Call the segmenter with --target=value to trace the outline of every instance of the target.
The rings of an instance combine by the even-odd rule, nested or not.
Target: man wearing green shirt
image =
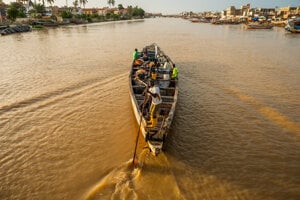
[[[138,57],[138,50],[136,48],[135,51],[133,53],[133,61],[135,61]]]
[[[178,69],[175,65],[174,63],[173,65],[172,78],[173,79],[178,79]]]

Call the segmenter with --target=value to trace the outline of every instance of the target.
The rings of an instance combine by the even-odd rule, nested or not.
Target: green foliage
[[[127,12],[128,18],[131,18],[133,13],[133,9],[132,6],[128,6],[127,8]]]
[[[129,18],[136,17],[144,17],[145,13],[145,11],[141,8],[137,7],[137,6],[133,8],[132,6],[128,6],[127,9],[127,13],[128,11],[127,15],[129,16],[124,16]]]
[[[91,17],[87,17],[87,21],[90,22],[92,22],[92,18]]]
[[[22,18],[26,18],[27,16],[25,11],[19,11],[18,17]]]
[[[112,15],[112,13],[106,13],[106,17],[105,15],[106,19],[110,19]]]
[[[17,17],[26,17],[26,10],[24,6],[20,3],[16,2],[12,2],[8,7],[7,13],[8,17],[10,20],[15,21]]]
[[[63,11],[61,15],[62,18],[72,18],[73,15],[72,14],[70,11]]]
[[[33,7],[36,12],[37,13],[38,13],[42,15],[45,11],[45,6],[42,4],[38,3],[36,4],[37,3],[33,4]]]
[[[98,20],[103,21],[105,20],[105,17],[101,15],[100,14],[97,18]]]
[[[13,23],[16,19],[19,13],[19,10],[15,7],[10,7],[10,9],[9,7],[7,11],[8,19],[9,19],[13,21]]]
[[[91,18],[98,18],[100,16],[96,13],[95,13],[91,15]]]
[[[124,8],[122,4],[118,4],[118,8],[119,10],[123,10]]]
[[[145,13],[145,11],[143,9],[136,6],[134,9],[133,7],[132,16],[136,16],[143,17]]]
[[[120,15],[114,14],[112,14],[111,18],[114,20],[119,20],[120,19]]]
[[[53,15],[51,15],[51,19],[55,21],[57,21],[57,16]]]

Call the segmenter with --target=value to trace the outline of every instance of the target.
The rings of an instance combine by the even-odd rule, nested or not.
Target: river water
[[[300,36],[287,33],[281,28],[270,30],[246,30],[243,25],[233,25],[223,26],[193,23],[181,19],[161,18],[144,20],[104,23],[62,27],[0,37],[1,62],[0,73],[0,199],[124,199],[154,199],[158,200],[173,199],[197,200],[236,199],[265,200],[269,199],[292,200],[300,199],[300,58],[299,54]],[[145,147],[143,140],[139,141],[138,150],[140,167],[134,170],[130,163],[133,153],[138,126],[134,118],[129,97],[128,75],[134,48],[140,49],[153,42],[157,43],[179,67],[180,89],[176,113],[165,148],[165,152],[154,158]]]

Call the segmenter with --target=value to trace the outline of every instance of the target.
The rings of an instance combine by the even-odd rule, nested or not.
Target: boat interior
[[[131,83],[134,95],[138,106],[138,110],[143,113],[143,117],[146,122],[151,102],[151,100],[147,100],[148,95],[146,94],[146,90],[148,86],[148,82],[151,80],[156,80],[155,81],[158,85],[160,89],[160,93],[162,100],[158,111],[157,122],[156,126],[150,127],[146,127],[148,132],[150,133],[151,140],[161,140],[164,135],[156,134],[159,132],[165,127],[165,125],[173,106],[176,99],[174,99],[176,88],[176,80],[171,78],[172,75],[173,65],[172,61],[158,49],[157,52],[157,56],[155,56],[155,47],[152,45],[144,48],[142,53],[140,55],[140,59],[133,62],[131,73]],[[143,77],[138,79],[136,74],[139,69],[143,69],[144,71]],[[143,52],[147,52],[147,59],[144,58]],[[153,73],[155,74],[155,78],[153,79]],[[154,62],[156,64],[153,66]]]

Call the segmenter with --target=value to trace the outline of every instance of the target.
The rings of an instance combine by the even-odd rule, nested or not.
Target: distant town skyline
[[[290,6],[300,6],[300,0],[115,0],[115,6],[122,4],[125,8],[129,5],[136,6],[143,8],[147,12],[169,14],[175,14],[180,13],[186,11],[198,12],[209,11],[221,11],[231,6],[236,6],[234,7],[239,8],[243,5],[250,3],[251,8],[259,7],[264,8],[272,8]],[[108,6],[107,0],[89,0],[85,7],[88,8],[99,7],[103,7]],[[60,6],[64,6],[68,3],[68,6],[72,6],[74,1],[72,0],[55,0],[54,5]],[[3,0],[3,2],[8,3],[15,1],[13,0]],[[37,3],[42,1],[36,0]]]

